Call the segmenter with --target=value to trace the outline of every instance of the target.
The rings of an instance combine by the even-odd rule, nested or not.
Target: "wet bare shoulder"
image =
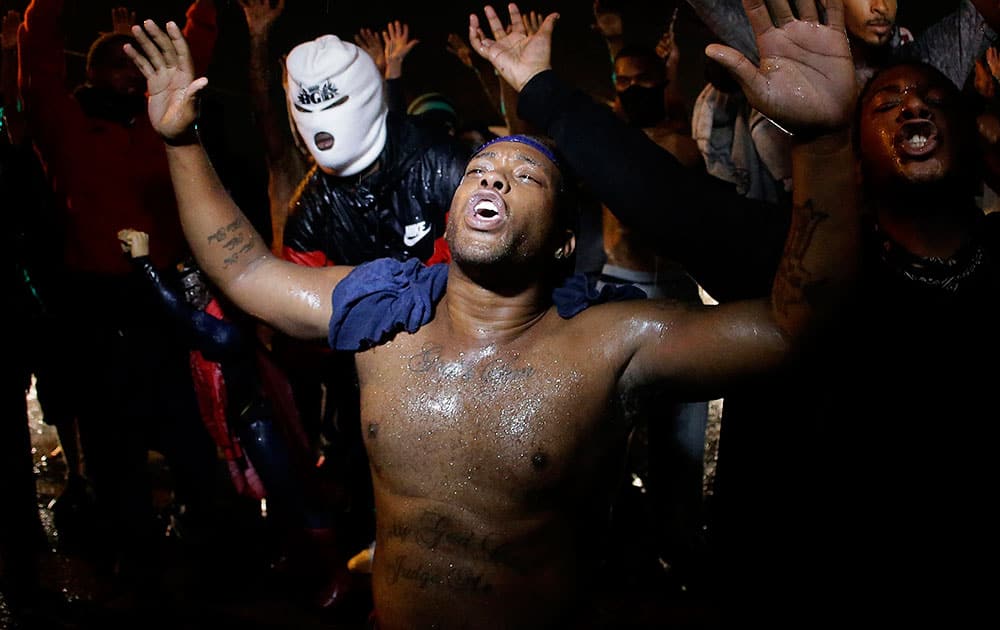
[[[592,337],[603,346],[614,345],[625,351],[650,334],[662,335],[710,307],[673,300],[663,299],[638,299],[601,304],[593,306],[566,321],[570,333],[574,335],[584,335]]]

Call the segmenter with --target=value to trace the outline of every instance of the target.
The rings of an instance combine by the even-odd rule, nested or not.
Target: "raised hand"
[[[238,0],[243,11],[251,37],[263,37],[267,35],[271,26],[282,13],[285,6],[285,0],[278,0],[272,8],[270,0]]]
[[[471,49],[459,35],[455,33],[449,33],[447,37],[447,43],[446,50],[458,58],[461,63],[467,67],[474,68]]]
[[[471,14],[469,20],[469,38],[473,48],[478,54],[489,61],[503,78],[518,92],[536,74],[551,67],[551,40],[555,23],[560,15],[551,12],[541,23],[537,32],[531,35],[527,34],[520,12],[516,4],[512,3],[508,5],[511,26],[510,33],[506,31],[495,10],[489,5],[485,6],[484,10],[493,39],[487,38],[480,26],[478,15]]]
[[[409,38],[409,29],[408,25],[397,20],[387,25],[387,29],[383,31],[382,36],[385,43],[385,56],[386,62],[385,75],[387,79],[399,78],[402,73],[402,64],[404,59],[420,40]]]
[[[188,46],[177,24],[172,21],[166,23],[166,33],[151,20],[145,20],[142,26],[132,26],[131,33],[142,50],[142,54],[128,43],[123,49],[140,70],[147,80],[149,118],[154,128],[168,143],[188,138],[197,116],[196,94],[209,83],[206,77],[194,78],[193,64]]]
[[[543,15],[535,11],[531,11],[526,14],[522,14],[522,21],[527,35],[529,36],[533,35],[539,31],[544,19]]]
[[[372,57],[381,75],[384,74],[386,69],[385,50],[384,42],[378,33],[368,28],[361,28],[354,38],[355,43]]]
[[[623,23],[621,14],[617,7],[602,6],[602,3],[598,0],[593,1],[593,12],[595,21],[591,28],[597,31],[606,39],[622,38],[623,34]]]
[[[117,234],[120,246],[123,252],[133,258],[135,258],[149,255],[149,234],[142,231],[131,229],[121,229]]]
[[[112,33],[128,35],[131,33],[131,27],[136,21],[136,12],[125,7],[116,7],[111,9],[112,17]]]
[[[735,49],[715,44],[706,49],[707,54],[728,68],[741,85],[751,105],[793,134],[813,135],[847,127],[850,122],[857,90],[852,59],[845,29],[843,0],[825,0],[827,24],[820,23],[816,2],[812,0],[796,0],[797,18],[793,13],[788,0],[743,0],[744,8],[755,34],[760,56],[760,67],[756,66]]]
[[[667,76],[671,82],[676,81],[680,59],[680,51],[675,40],[673,29],[671,28],[664,32],[658,41],[655,48],[655,52],[663,61],[666,71]]]

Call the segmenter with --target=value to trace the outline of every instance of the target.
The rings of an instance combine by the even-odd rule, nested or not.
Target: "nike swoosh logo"
[[[431,231],[431,227],[425,220],[418,223],[406,226],[403,241],[408,248],[413,246],[422,239]]]

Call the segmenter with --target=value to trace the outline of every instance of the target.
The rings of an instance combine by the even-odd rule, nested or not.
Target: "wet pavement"
[[[144,552],[140,569],[126,575],[109,569],[95,556],[87,532],[59,531],[52,506],[65,487],[66,469],[55,428],[44,424],[33,391],[29,398],[30,425],[40,512],[45,533],[41,580],[47,598],[30,622],[16,623],[0,594],[0,629],[38,628],[44,630],[126,628],[158,629],[253,628],[349,629],[365,627],[370,604],[367,598],[367,575],[354,575],[357,595],[349,609],[337,612],[322,609],[303,595],[296,581],[283,571],[265,515],[239,516],[238,526],[209,541],[186,533],[172,501],[169,474],[161,457],[152,451],[149,462],[154,475],[154,504],[157,513],[158,537]],[[711,628],[717,623],[715,613],[707,603],[671,578],[661,567],[652,566],[643,572],[615,576],[602,609],[605,616],[622,622],[611,627],[654,628]],[[708,459],[710,475],[718,429],[716,407],[710,427]]]

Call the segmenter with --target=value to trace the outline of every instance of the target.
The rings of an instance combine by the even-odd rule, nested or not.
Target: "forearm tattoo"
[[[818,278],[804,265],[804,260],[809,251],[816,233],[821,224],[830,218],[829,214],[816,210],[811,199],[793,209],[791,230],[776,277],[773,297],[775,306],[782,315],[787,315],[789,309],[797,305],[805,304],[810,305],[814,304],[819,292],[826,283],[826,278]]]
[[[207,237],[208,244],[214,243],[226,250],[227,254],[223,262],[226,268],[239,262],[241,257],[252,250],[254,246],[254,240],[253,231],[244,218],[240,217],[231,223],[220,228],[215,232]]]

